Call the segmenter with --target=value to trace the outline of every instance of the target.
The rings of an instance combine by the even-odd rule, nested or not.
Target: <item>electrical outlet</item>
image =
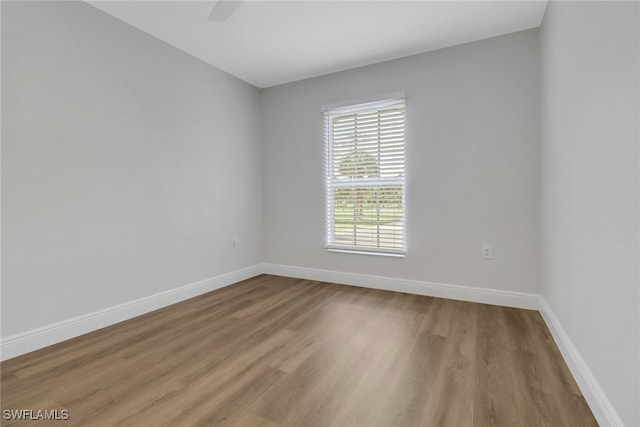
[[[492,245],[488,244],[483,244],[481,250],[481,255],[483,259],[485,259],[489,260],[493,259],[493,249]]]
[[[240,239],[238,238],[234,238],[233,243],[233,247],[236,251],[240,250]]]

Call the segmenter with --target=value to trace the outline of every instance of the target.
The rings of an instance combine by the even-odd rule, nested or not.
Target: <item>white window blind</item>
[[[405,238],[405,101],[403,96],[379,101],[324,110],[325,125],[326,158],[325,195],[326,249],[403,256],[406,249]]]

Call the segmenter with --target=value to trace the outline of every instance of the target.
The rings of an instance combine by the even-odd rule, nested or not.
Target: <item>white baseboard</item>
[[[541,296],[540,301],[540,312],[558,347],[574,378],[600,426],[623,427],[623,423],[594,376],[566,333],[555,315],[545,299]]]
[[[459,300],[535,310],[540,312],[568,366],[596,419],[601,426],[624,426],[621,420],[595,378],[565,332],[558,320],[542,296],[537,294],[514,292],[492,289],[409,280],[361,274],[349,273],[266,263],[262,265],[262,273],[378,289]]]
[[[516,292],[428,282],[283,265],[263,263],[220,275],[198,282],[77,317],[0,339],[0,360],[6,360],[123,321],[232,284],[262,274],[269,274],[356,286],[421,295],[527,309],[539,310],[587,402],[601,426],[624,426],[604,392],[562,327],[559,321],[543,297],[537,294]]]
[[[312,280],[400,292],[458,300],[527,309],[538,310],[540,296],[537,294],[508,291],[493,289],[419,281],[361,274],[339,272],[327,270],[264,263],[262,273]]]
[[[536,310],[539,308],[539,295],[454,285],[450,285],[351,273],[347,273],[266,263],[259,264],[170,290],[62,321],[6,337],[0,340],[0,360],[5,360],[85,334],[220,288],[264,273],[285,276],[415,294]]]
[[[248,267],[163,292],[59,322],[6,337],[0,341],[0,360],[5,360],[91,332],[176,303],[232,284],[258,275],[262,273],[261,263]]]

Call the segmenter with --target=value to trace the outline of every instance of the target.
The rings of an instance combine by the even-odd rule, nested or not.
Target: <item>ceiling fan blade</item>
[[[209,15],[208,19],[215,22],[222,22],[227,20],[235,11],[239,6],[242,0],[218,0],[214,6],[214,7]]]

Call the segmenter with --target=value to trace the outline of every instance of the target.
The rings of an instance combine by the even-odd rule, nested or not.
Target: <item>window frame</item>
[[[325,230],[324,246],[326,250],[331,252],[363,254],[404,258],[407,251],[406,229],[407,225],[406,216],[407,209],[406,194],[406,97],[403,91],[362,100],[337,103],[323,106],[324,146],[325,169],[324,184],[325,210],[324,214]],[[382,110],[400,105],[403,109],[402,146],[402,175],[395,177],[379,177],[343,178],[338,181],[335,176],[334,145],[332,127],[334,118],[350,114],[364,114]],[[397,249],[386,247],[381,247],[378,239],[378,247],[372,246],[352,246],[335,244],[335,188],[379,188],[388,186],[399,186],[401,190],[401,248]],[[377,222],[377,234],[380,235],[380,222]],[[354,241],[356,236],[356,231],[354,231]]]

